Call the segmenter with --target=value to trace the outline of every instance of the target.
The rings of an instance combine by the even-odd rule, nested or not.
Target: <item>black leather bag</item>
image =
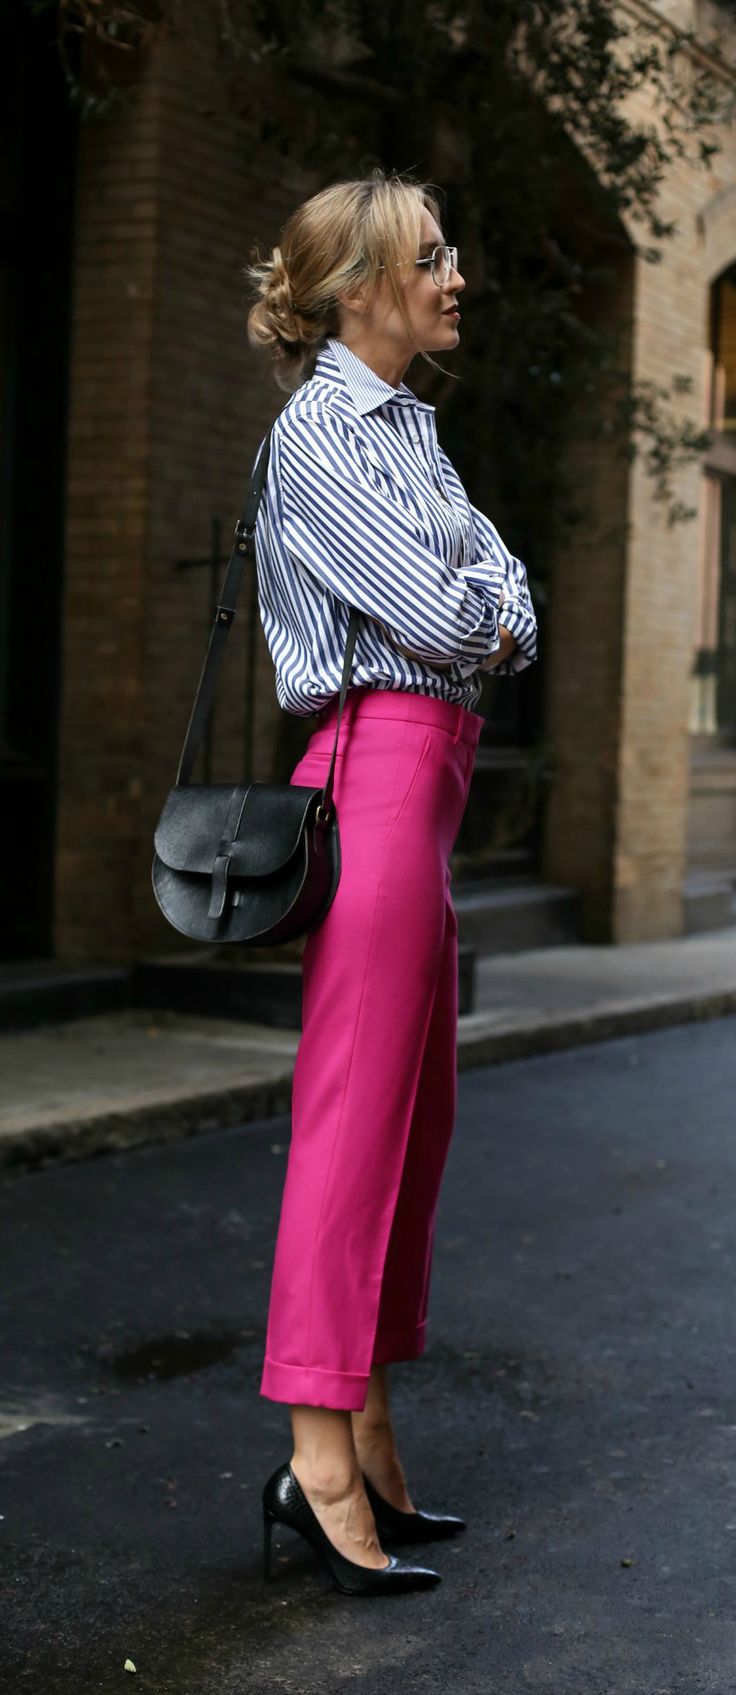
[[[255,558],[254,536],[258,508],[265,483],[272,430],[268,431],[252,477],[245,509],[235,528],[235,539],[181,755],[175,786],[170,790],[155,830],[151,885],[160,909],[174,929],[196,941],[262,946],[290,941],[315,929],[327,913],[337,890],[341,867],[339,828],[332,792],[339,731],[360,613],[352,609],[348,629],[332,757],[326,780],[322,787],[254,782],[191,784],[190,779],[203,735],[246,558]]]

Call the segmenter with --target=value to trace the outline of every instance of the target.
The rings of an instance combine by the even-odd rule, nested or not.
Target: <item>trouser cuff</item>
[[[373,1354],[373,1364],[397,1362],[418,1357],[424,1352],[426,1344],[427,1320],[416,1326],[393,1326],[389,1329],[382,1327],[376,1338]]]
[[[285,1364],[275,1361],[266,1354],[259,1393],[267,1398],[292,1405],[303,1405],[321,1406],[344,1410],[364,1410],[370,1374],[347,1373],[297,1365]]]

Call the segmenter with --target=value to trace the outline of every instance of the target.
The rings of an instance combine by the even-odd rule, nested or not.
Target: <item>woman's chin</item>
[[[429,331],[423,343],[423,351],[430,354],[441,350],[449,345],[456,346],[460,338],[460,323],[449,322]]]

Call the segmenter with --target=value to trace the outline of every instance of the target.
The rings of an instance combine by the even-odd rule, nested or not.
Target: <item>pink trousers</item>
[[[274,1401],[346,1409],[364,1408],[372,1364],[414,1358],[424,1351],[435,1213],[456,1110],[457,921],[451,897],[449,858],[463,815],[483,718],[461,706],[408,691],[348,689],[336,757],[334,789],[342,852],[341,878],[330,911],[307,940],[303,956],[303,1018],[292,1089],[292,1131],[275,1253],[260,1393]],[[325,781],[334,738],[336,702],[319,714],[305,753],[292,773],[291,782],[315,785]]]

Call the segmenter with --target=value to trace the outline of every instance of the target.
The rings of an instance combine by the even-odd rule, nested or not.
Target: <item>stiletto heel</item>
[[[391,1541],[396,1544],[420,1542],[453,1536],[466,1528],[465,1521],[455,1515],[441,1515],[417,1511],[408,1513],[395,1508],[382,1497],[366,1476],[362,1474],[367,1496],[373,1512],[380,1541]]]
[[[288,1462],[277,1468],[263,1488],[264,1540],[264,1579],[270,1570],[270,1538],[273,1522],[279,1522],[295,1530],[311,1543],[329,1574],[335,1587],[343,1593],[356,1596],[386,1594],[433,1586],[441,1581],[440,1574],[428,1568],[411,1564],[392,1555],[384,1568],[371,1568],[352,1561],[338,1552],[322,1528]]]
[[[271,1537],[274,1520],[264,1503],[263,1512],[263,1573],[264,1581],[269,1581],[271,1577]]]

